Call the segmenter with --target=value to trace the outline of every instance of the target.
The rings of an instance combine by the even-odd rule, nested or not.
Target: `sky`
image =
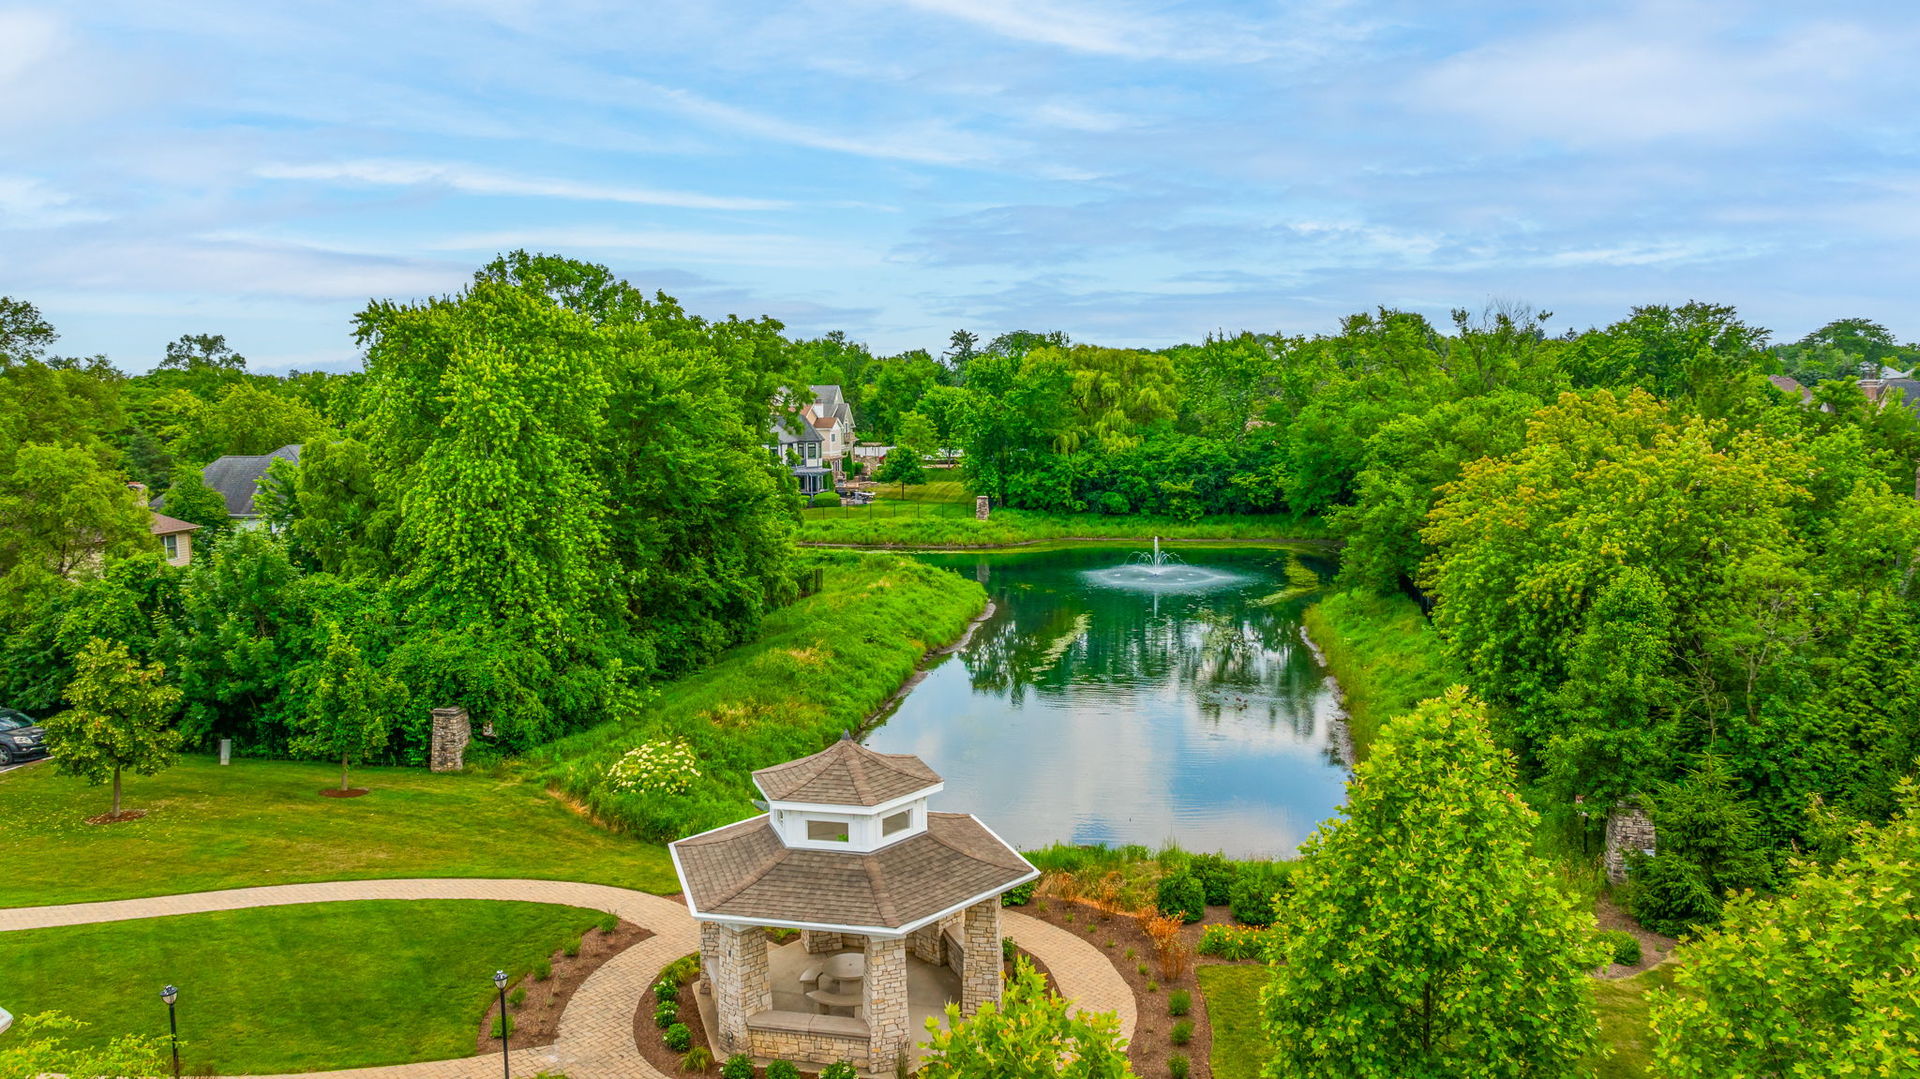
[[[1642,303],[1724,302],[1789,341],[1834,318],[1864,316],[1919,339],[1920,6],[1909,2],[1387,2],[1155,3],[1144,0],[829,0],[780,4],[566,0],[80,2],[18,6],[0,0],[0,293],[36,303],[62,334],[58,354],[105,354],[124,370],[145,371],[181,333],[223,333],[257,370],[353,368],[352,316],[373,298],[411,300],[457,291],[495,252],[523,248],[594,260],[709,317],[774,315],[798,336],[842,330],[883,353],[943,347],[952,331],[1065,330],[1076,340],[1152,348],[1223,331],[1330,333],[1343,315],[1383,305],[1430,315],[1515,302],[1554,312],[1553,329],[1604,325]]]

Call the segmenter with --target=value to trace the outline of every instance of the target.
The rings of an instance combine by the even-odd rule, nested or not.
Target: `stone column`
[[[720,1031],[721,1046],[729,1052],[747,1052],[750,1042],[745,1020],[748,1016],[770,1009],[772,1001],[768,970],[767,940],[764,930],[758,927],[739,928],[717,923],[701,923],[703,963],[710,979]]]
[[[906,973],[906,939],[899,937],[889,938],[869,937],[867,941],[863,1016],[869,1027],[870,1036],[868,1068],[875,1071],[891,1072],[897,1055],[909,1051],[912,1035],[909,1026],[908,991]]]
[[[842,935],[837,933],[806,930],[801,930],[801,942],[803,947],[809,954],[818,954],[838,951],[842,949]]]
[[[990,518],[990,501],[987,495],[976,496],[975,509],[976,519],[984,521]]]
[[[1000,927],[1001,904],[998,895],[966,908],[963,914],[962,937],[964,952],[960,1008],[962,1016],[971,1018],[983,1003],[990,1001],[998,1002],[1001,997],[1002,950]]]
[[[909,950],[912,957],[926,963],[937,965],[941,963],[940,923],[935,922],[913,932],[909,937]]]
[[[1621,803],[1607,818],[1604,864],[1608,880],[1615,885],[1625,883],[1628,875],[1626,856],[1630,853],[1657,850],[1656,829],[1650,817],[1641,808]]]
[[[467,710],[461,707],[431,709],[432,741],[430,751],[430,771],[445,772],[462,770],[464,749],[471,741],[471,727]]]

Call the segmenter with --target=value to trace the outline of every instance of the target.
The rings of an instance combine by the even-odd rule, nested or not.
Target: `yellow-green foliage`
[[[1377,731],[1387,719],[1411,711],[1420,701],[1440,695],[1457,679],[1439,636],[1410,599],[1401,595],[1380,596],[1357,590],[1330,595],[1304,612],[1305,626],[1341,687],[1355,754],[1364,757]]]
[[[546,747],[534,755],[548,762],[547,778],[586,804],[599,819],[650,838],[672,839],[741,819],[753,812],[749,771],[817,751],[848,730],[854,730],[893,694],[928,652],[957,638],[986,602],[980,586],[953,573],[898,556],[839,552],[818,557],[826,570],[824,590],[767,616],[759,639],[721,654],[708,668],[664,686],[661,695],[631,722],[604,724]],[[699,773],[682,791],[620,790],[609,778],[609,768],[630,748],[658,739],[683,739],[692,749]]]

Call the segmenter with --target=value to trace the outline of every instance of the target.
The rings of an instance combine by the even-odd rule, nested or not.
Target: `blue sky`
[[[0,3],[0,292],[35,301],[63,333],[60,353],[106,353],[127,370],[145,370],[181,332],[222,332],[261,369],[353,366],[350,318],[368,299],[452,292],[493,252],[521,246],[596,260],[705,314],[775,315],[800,335],[842,329],[884,351],[941,346],[951,330],[1065,329],[1077,339],[1153,347],[1220,329],[1318,333],[1377,303],[1429,313],[1515,300],[1553,311],[1557,327],[1610,322],[1634,303],[1715,299],[1790,340],[1834,317],[1862,315],[1919,338],[1920,6],[1907,3],[1152,3],[1145,0],[858,0],[781,4],[453,0],[429,3],[115,2],[13,7]]]

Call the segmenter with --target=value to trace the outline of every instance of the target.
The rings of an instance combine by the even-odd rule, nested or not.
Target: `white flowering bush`
[[[611,765],[607,774],[610,786],[617,790],[631,792],[638,791],[673,794],[685,792],[700,774],[692,748],[683,740],[662,740],[646,743],[628,751]]]

